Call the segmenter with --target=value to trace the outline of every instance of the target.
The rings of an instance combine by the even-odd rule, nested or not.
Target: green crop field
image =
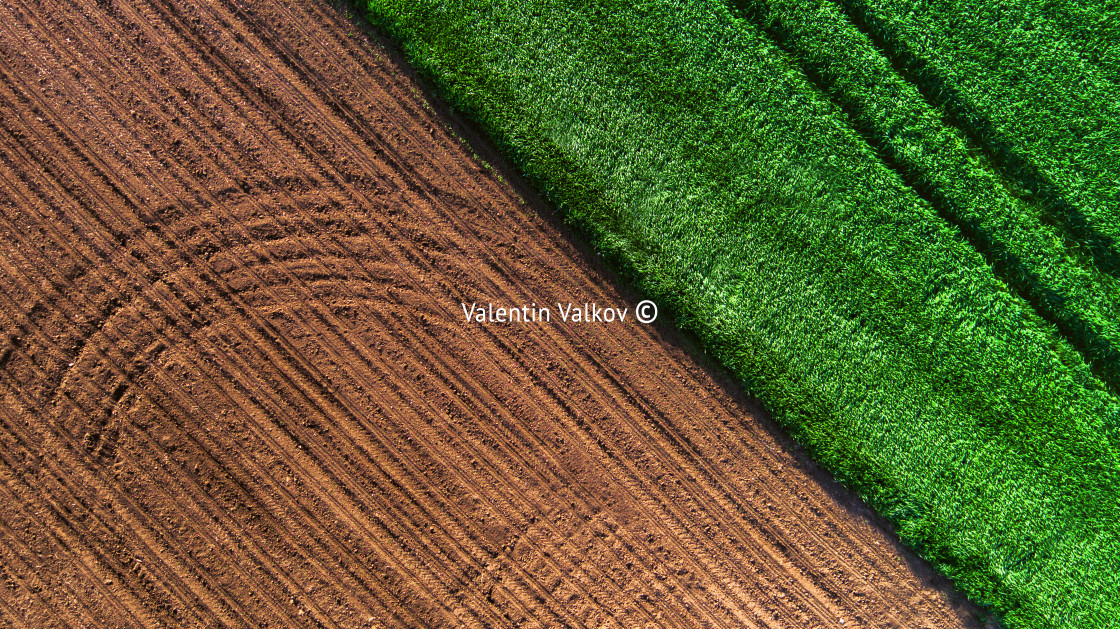
[[[764,28],[769,36],[805,71],[815,87],[835,101],[857,131],[905,181],[947,221],[957,226],[992,266],[998,277],[1050,322],[1089,360],[1093,370],[1115,391],[1120,391],[1120,318],[1115,307],[1120,303],[1120,280],[1102,270],[1075,230],[1050,217],[1056,215],[1021,189],[1022,185],[1003,172],[983,151],[969,149],[969,133],[944,121],[944,115],[918,87],[899,74],[873,38],[866,35],[847,20],[845,10],[828,0],[797,2],[790,0],[736,0],[736,14]],[[1120,156],[1120,145],[1113,144],[1113,153]],[[1107,262],[1112,254],[1106,251],[1102,258]]]
[[[882,0],[585,2],[553,0],[368,0],[368,16],[400,41],[406,53],[455,106],[476,120],[527,175],[627,276],[746,383],[813,456],[894,523],[903,539],[1010,627],[1120,627],[1120,107],[1117,59],[1120,12],[1108,2],[1063,7],[1035,2],[959,5]]]

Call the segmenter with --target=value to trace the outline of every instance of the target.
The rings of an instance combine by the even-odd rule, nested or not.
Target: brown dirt
[[[182,0],[11,0],[0,7],[0,623],[14,627],[207,626],[930,627],[977,626],[974,616],[857,501],[809,464],[734,387],[687,357],[686,342],[664,328],[636,325],[465,325],[459,302],[635,304],[546,214],[548,209],[474,155],[385,46],[324,0],[192,1]]]

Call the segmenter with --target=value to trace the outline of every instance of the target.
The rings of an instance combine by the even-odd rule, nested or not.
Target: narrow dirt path
[[[15,627],[212,626],[719,627],[977,627],[974,617],[855,500],[808,463],[738,391],[686,357],[686,342],[656,326],[557,322],[504,324],[466,323],[460,303],[635,305],[543,212],[547,210],[473,155],[382,43],[324,0],[187,2],[183,0],[13,0],[0,6],[0,578],[0,624]]]

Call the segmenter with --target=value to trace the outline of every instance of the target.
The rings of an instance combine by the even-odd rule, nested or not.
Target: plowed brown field
[[[324,0],[194,1],[184,0],[8,0],[0,5],[0,625],[15,627],[219,626],[712,627],[952,627],[976,622],[857,502],[808,464],[735,389],[687,358],[681,340],[656,327],[637,325],[466,325],[459,302],[634,304],[529,200],[475,157],[381,43]]]

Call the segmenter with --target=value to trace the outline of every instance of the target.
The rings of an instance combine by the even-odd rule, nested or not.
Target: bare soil
[[[341,627],[978,627],[975,616],[858,501],[815,468],[736,387],[689,357],[688,342],[664,327],[637,325],[481,325],[465,323],[459,302],[532,303],[583,302],[634,307],[634,302],[482,143],[426,97],[420,84],[377,37],[325,0],[11,0],[0,4],[0,625],[13,627],[304,626]]]

